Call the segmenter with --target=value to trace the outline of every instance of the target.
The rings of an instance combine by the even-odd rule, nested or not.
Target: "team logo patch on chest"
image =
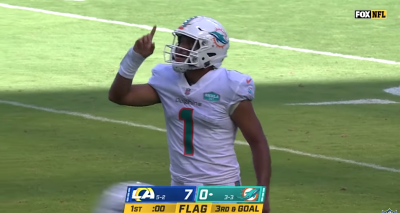
[[[203,98],[204,100],[213,101],[219,101],[220,99],[220,95],[216,93],[212,92],[207,92],[209,93],[205,93],[203,94]]]

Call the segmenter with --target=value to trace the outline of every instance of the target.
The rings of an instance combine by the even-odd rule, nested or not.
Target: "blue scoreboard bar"
[[[196,192],[196,186],[173,186],[175,187],[167,186],[129,186],[127,189],[126,200],[125,198],[125,203],[164,203],[191,202],[195,202]]]

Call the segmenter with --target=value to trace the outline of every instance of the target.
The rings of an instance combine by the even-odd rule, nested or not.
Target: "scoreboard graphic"
[[[132,212],[149,213],[161,212],[170,213],[203,213],[226,212],[262,212],[263,204],[266,192],[266,188],[262,186],[201,186],[197,187],[193,186],[129,186],[127,189],[124,213],[134,213]]]

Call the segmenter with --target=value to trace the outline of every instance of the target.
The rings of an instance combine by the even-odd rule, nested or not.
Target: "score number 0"
[[[206,200],[208,196],[208,189],[201,189],[199,193],[199,200]]]

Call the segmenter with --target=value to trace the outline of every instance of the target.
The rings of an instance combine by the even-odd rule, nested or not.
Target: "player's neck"
[[[204,75],[208,73],[211,69],[201,69],[199,70],[192,70],[184,73],[186,79],[190,86],[198,82]]]

